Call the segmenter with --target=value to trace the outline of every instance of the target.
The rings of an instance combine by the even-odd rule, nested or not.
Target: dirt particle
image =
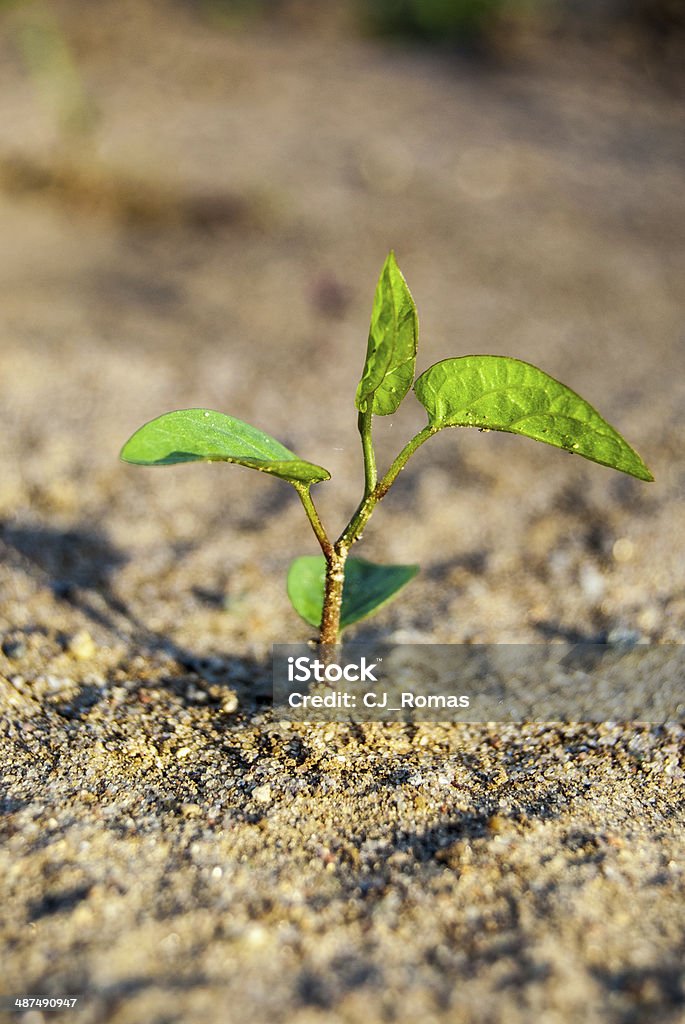
[[[508,820],[505,816],[498,814],[494,814],[489,819],[487,823],[488,830],[492,833],[496,834],[500,834],[506,830],[508,826]]]
[[[68,641],[67,648],[70,654],[77,660],[90,660],[97,654],[97,647],[90,633],[86,630],[80,630]]]
[[[620,537],[614,543],[612,549],[612,553],[614,560],[620,563],[627,563],[633,559],[635,552],[635,547],[632,541],[625,537]]]
[[[266,783],[259,786],[254,789],[252,795],[257,802],[265,804],[271,802],[272,798],[272,792],[270,784]]]

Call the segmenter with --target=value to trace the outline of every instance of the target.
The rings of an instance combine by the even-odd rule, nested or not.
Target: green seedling
[[[364,493],[356,510],[337,540],[332,539],[322,524],[310,492],[313,485],[331,478],[328,470],[298,457],[275,439],[240,420],[211,410],[191,409],[167,413],[142,426],[123,447],[120,458],[135,465],[158,466],[197,461],[224,461],[255,469],[283,479],[295,487],[323,554],[297,558],[290,567],[286,586],[294,608],[307,623],[318,628],[321,645],[336,645],[342,630],[372,613],[390,600],[419,570],[414,565],[381,565],[348,557],[351,546],[359,540],[374,510],[418,448],[445,427],[467,427],[516,433],[551,445],[646,481],[654,479],[637,452],[580,396],[535,366],[513,358],[489,355],[470,355],[440,360],[415,379],[418,326],[416,306],[392,251],[385,261],[375,292],[366,358],[355,397],[365,476]],[[405,446],[379,479],[372,435],[374,417],[394,414],[411,387],[428,414],[428,422]]]

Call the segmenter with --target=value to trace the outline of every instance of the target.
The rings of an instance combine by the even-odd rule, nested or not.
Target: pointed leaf
[[[310,484],[331,478],[330,474],[321,467],[300,459],[275,439],[247,423],[221,413],[202,409],[189,409],[167,413],[147,423],[132,435],[121,451],[121,459],[132,464],[150,466],[167,465],[195,461],[224,461],[250,467],[276,476],[294,484]]]
[[[341,617],[341,629],[370,615],[393,598],[397,592],[417,574],[419,567],[411,565],[378,565],[362,559],[349,558],[346,564]],[[290,567],[287,580],[288,595],[294,608],[303,619],[311,625],[318,628],[322,617],[325,581],[325,558],[321,556],[303,556],[294,560]]]
[[[616,430],[606,422],[592,406],[570,389],[531,364],[508,357],[482,355],[446,359],[430,367],[414,382],[415,393],[428,412],[430,425],[437,429],[453,426],[471,426],[520,434],[565,450],[647,481],[653,480],[652,475],[640,457]]]
[[[382,269],[374,297],[366,360],[356,396],[356,409],[366,413],[371,402],[371,411],[379,416],[394,413],[411,386],[414,378],[418,333],[418,317],[414,302],[405,280],[397,264],[394,253],[390,252]]]

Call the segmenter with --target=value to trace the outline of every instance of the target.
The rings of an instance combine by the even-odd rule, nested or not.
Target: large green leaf
[[[342,629],[368,616],[392,599],[399,590],[414,577],[419,570],[417,565],[378,565],[362,559],[349,558],[346,563],[341,618]],[[311,625],[318,628],[321,622],[323,606],[325,581],[325,558],[320,556],[301,556],[291,563],[287,580],[287,589],[292,605],[301,617]]]
[[[356,408],[366,413],[371,402],[371,411],[378,415],[388,415],[394,413],[411,386],[414,378],[418,333],[418,317],[414,302],[405,280],[397,264],[394,253],[390,252],[383,266],[374,297],[366,359],[361,379],[356,392]]]
[[[616,430],[606,422],[592,406],[570,389],[531,364],[513,358],[486,355],[445,359],[426,370],[414,383],[415,393],[428,412],[430,425],[436,429],[454,426],[471,426],[520,434],[565,450],[647,481],[654,480],[652,475],[640,457]]]
[[[149,422],[136,431],[123,447],[121,457],[125,462],[148,466],[168,465],[194,461],[224,461],[250,467],[276,476],[295,484],[310,484],[331,478],[328,470],[300,459],[278,441],[249,424],[221,413],[202,409],[189,409],[167,413]]]

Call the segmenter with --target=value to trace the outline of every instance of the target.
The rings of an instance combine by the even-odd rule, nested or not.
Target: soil
[[[340,22],[250,21],[220,26],[182,6],[103,2],[93,7],[56,2],[40,24],[51,58],[36,66],[26,57],[25,7],[4,10],[0,66],[0,259],[3,305],[0,339],[0,611],[2,995],[78,996],[76,1011],[6,1010],[7,1020],[103,1022],[435,1022],[633,1024],[684,1019],[683,724],[308,724],[280,722],[269,709],[271,643],[306,640],[310,632],[288,605],[283,581],[291,558],[316,551],[296,495],[282,482],[233,466],[213,465],[146,471],[118,463],[119,447],[139,424],[173,407],[214,407],[258,425],[334,475],[315,491],[324,522],[342,526],[357,503],[362,478],[352,398],[362,364],[373,286],[387,249],[394,248],[420,308],[420,369],[448,355],[493,351],[533,361],[587,397],[634,444],[656,476],[650,486],[511,435],[447,431],[422,448],[368,527],[359,553],[373,560],[421,563],[422,571],[399,599],[353,633],[356,638],[423,643],[515,643],[622,640],[681,644],[685,640],[683,252],[683,117],[676,83],[633,54],[578,43],[521,39],[490,61],[365,39]],[[380,462],[388,462],[423,419],[415,403],[378,427]]]

